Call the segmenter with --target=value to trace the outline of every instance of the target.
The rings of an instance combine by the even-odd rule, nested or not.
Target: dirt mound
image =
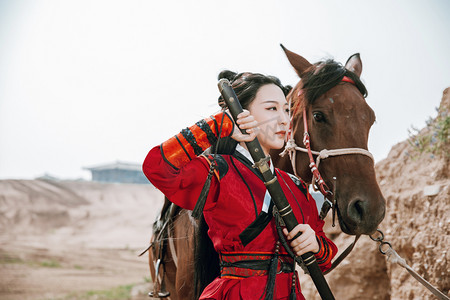
[[[380,184],[387,201],[387,215],[380,227],[385,229],[386,237],[392,244],[394,248],[407,262],[412,268],[437,288],[447,294],[450,288],[450,255],[448,251],[450,243],[450,212],[448,208],[450,201],[450,142],[449,138],[450,118],[450,89],[446,88],[436,119],[428,121],[427,127],[417,132],[407,141],[400,143],[393,147],[386,159],[378,163],[376,168]],[[388,274],[391,280],[391,299],[434,299],[434,296],[407,273],[403,268],[388,264]]]
[[[125,184],[107,184],[79,181],[11,180],[1,180],[0,185],[0,299],[92,299],[98,297],[98,293],[110,293],[117,290],[131,293],[132,288],[144,287],[141,293],[135,291],[133,299],[147,298],[149,273],[146,256],[142,257],[137,256],[140,251],[148,246],[152,224],[160,210],[163,199],[162,194],[151,185]]]
[[[152,185],[124,184],[105,184],[92,182],[27,180],[2,180],[0,184],[0,235],[5,235],[11,239],[35,236],[44,236],[54,242],[60,242],[66,245],[81,245],[93,248],[130,247],[134,248],[144,246],[149,238],[151,225],[160,209],[162,196]]]

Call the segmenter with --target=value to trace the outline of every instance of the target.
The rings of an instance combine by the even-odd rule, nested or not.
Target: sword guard
[[[258,161],[254,163],[253,168],[254,168],[258,169],[261,173],[265,173],[268,170],[270,170],[268,163],[270,160],[270,155],[268,155],[263,158],[262,158]]]

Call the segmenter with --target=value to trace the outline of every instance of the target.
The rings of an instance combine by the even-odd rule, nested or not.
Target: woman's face
[[[254,99],[249,106],[248,109],[258,123],[257,137],[265,153],[268,154],[271,149],[281,149],[284,145],[285,136],[288,129],[289,120],[288,115],[288,104],[282,90],[274,84],[268,84],[259,88]]]

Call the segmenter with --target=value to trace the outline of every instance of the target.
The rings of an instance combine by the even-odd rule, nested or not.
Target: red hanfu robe
[[[220,179],[214,175],[203,212],[205,220],[209,227],[208,234],[212,241],[217,252],[274,253],[275,245],[278,239],[274,217],[260,234],[245,246],[238,235],[251,224],[261,212],[266,189],[262,180],[244,163],[230,155],[221,155],[229,166],[226,174]],[[144,173],[153,184],[164,193],[169,200],[181,207],[189,210],[193,209],[199,196],[209,170],[209,164],[205,157],[196,157],[177,170],[162,157],[160,145],[150,151],[143,165]],[[337,252],[336,246],[325,235],[323,231],[323,221],[319,219],[315,201],[306,191],[306,196],[293,181],[289,175],[283,171],[276,169],[276,175],[299,223],[308,223],[316,233],[321,250],[315,255],[322,270],[328,269],[332,258]],[[239,279],[226,277],[219,277],[206,287],[199,299],[263,299],[264,290],[267,283],[267,275]],[[292,273],[281,273],[276,276],[274,299],[288,299],[292,283]],[[296,287],[297,299],[304,299],[297,279]],[[241,179],[241,174],[247,184]]]

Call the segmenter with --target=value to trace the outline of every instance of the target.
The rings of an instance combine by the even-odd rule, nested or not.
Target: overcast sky
[[[172,1],[0,0],[0,179],[13,178],[30,179],[45,173],[62,178],[91,178],[82,167],[120,161],[141,163],[150,149],[187,126],[217,110],[217,74],[224,69],[259,72],[278,76],[284,84],[294,85],[298,79],[279,46],[282,42],[287,48],[302,55],[311,62],[331,57],[343,63],[355,52],[359,52],[363,61],[362,78],[369,92],[367,100],[378,116],[370,134],[369,149],[378,161],[386,157],[392,146],[408,137],[408,127],[425,127],[426,118],[435,116],[444,89],[450,85],[450,0],[418,0],[384,1],[344,0],[303,1],[299,0]]]

